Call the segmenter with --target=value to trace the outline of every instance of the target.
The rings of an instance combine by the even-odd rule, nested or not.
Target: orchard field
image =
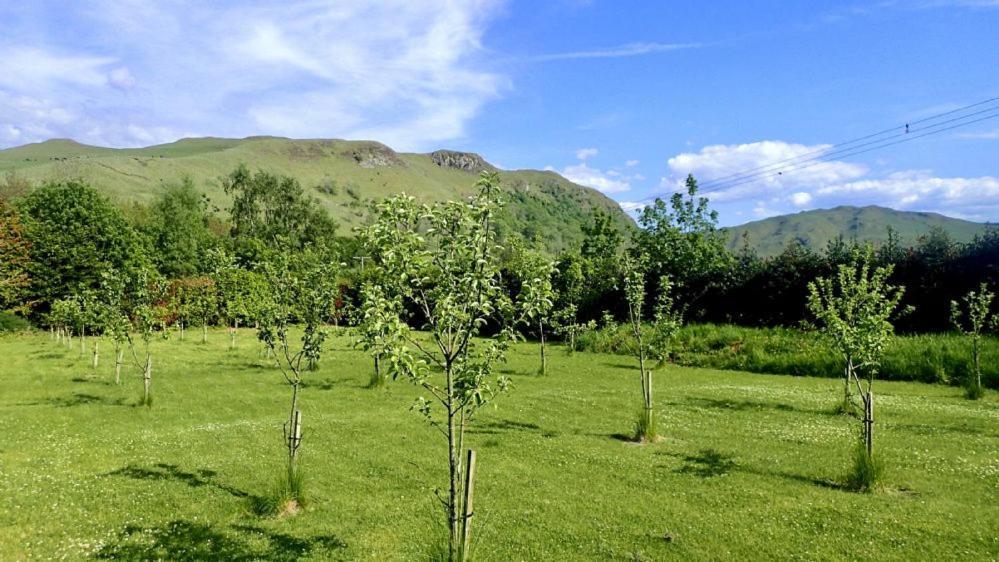
[[[668,366],[656,371],[656,414],[662,441],[646,445],[632,442],[640,378],[633,357],[585,352],[566,355],[560,346],[549,346],[548,376],[537,376],[537,344],[515,344],[499,369],[514,385],[469,425],[466,445],[479,452],[475,491],[475,560],[693,560],[725,559],[986,560],[999,558],[999,401],[993,391],[978,401],[965,400],[957,387],[878,380],[877,454],[886,461],[885,487],[874,493],[852,493],[842,485],[858,435],[857,419],[831,413],[842,392],[842,380],[755,374]],[[0,336],[0,499],[0,560],[42,559],[197,560],[423,560],[447,538],[432,490],[447,487],[446,444],[410,407],[419,391],[403,380],[368,389],[372,359],[352,346],[356,337],[339,331],[328,342],[319,369],[305,373],[300,405],[306,422],[300,463],[307,483],[305,509],[294,518],[256,515],[254,501],[267,493],[284,468],[282,426],[288,415],[288,386],[264,354],[253,330],[240,330],[234,351],[224,330],[211,330],[204,345],[196,333],[152,341],[156,373],[151,408],[137,406],[142,394],[141,372],[128,362],[120,385],[114,384],[112,351],[105,341],[97,369],[89,358],[41,333]]]

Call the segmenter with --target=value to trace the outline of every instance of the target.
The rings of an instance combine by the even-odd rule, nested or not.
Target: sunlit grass
[[[885,466],[883,487],[871,495],[847,490],[860,421],[832,413],[830,405],[843,396],[841,380],[669,367],[655,371],[655,413],[660,442],[637,445],[632,438],[641,389],[637,366],[629,357],[581,352],[568,356],[552,351],[547,377],[536,377],[537,346],[520,343],[499,371],[513,379],[513,389],[471,424],[466,443],[479,451],[474,523],[477,560],[848,559],[992,559],[999,549],[995,536],[999,464],[999,402],[994,391],[977,401],[965,400],[959,387],[876,381],[878,403],[875,453]],[[43,334],[0,338],[0,499],[0,561],[30,558],[427,560],[436,545],[434,489],[446,489],[446,443],[410,409],[417,392],[411,384],[396,381],[379,390],[367,389],[373,362],[346,337],[333,338],[318,371],[307,373],[302,399],[306,507],[293,518],[256,514],[254,505],[267,500],[288,459],[281,426],[288,416],[286,386],[249,331],[240,334],[236,351],[227,353],[228,336],[223,330],[210,332],[208,345],[175,339],[153,343],[155,407],[136,407],[142,384],[138,370],[125,368],[121,386],[114,386],[110,345],[99,369]]]

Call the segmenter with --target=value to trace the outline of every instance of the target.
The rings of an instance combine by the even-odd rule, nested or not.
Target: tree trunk
[[[180,329],[180,334],[179,338],[182,342],[184,340],[185,330],[184,322],[180,321],[179,325]]]
[[[539,321],[540,347],[540,357],[541,361],[539,374],[543,376],[547,374],[546,355],[546,346],[544,329],[543,322]]]
[[[93,348],[92,366],[93,370],[98,368],[99,358],[99,340],[95,340]]]
[[[207,323],[205,323],[204,325],[203,323],[202,338],[202,344],[207,343]]]
[[[80,341],[79,358],[83,358],[85,352],[86,334],[86,330],[84,325],[81,329]]]
[[[238,321],[234,321],[233,325],[230,328],[230,344],[229,349],[231,350],[235,349],[236,335],[236,326],[238,325]]]
[[[975,373],[975,378],[976,390],[980,393],[982,388],[980,364],[980,358],[979,339],[977,333],[973,339],[973,361]]]
[[[850,385],[853,372],[853,368],[852,357],[847,356],[846,366],[844,372],[845,376],[844,397],[844,406],[848,406],[852,399],[851,389]]]
[[[143,377],[144,392],[143,399],[143,404],[147,406],[151,405],[150,391],[151,389],[151,355],[147,350],[145,366]]]
[[[120,343],[116,342],[115,345],[116,351],[115,374],[115,384],[120,386],[120,376],[122,364],[123,355],[124,351],[121,347]]]
[[[865,444],[868,457],[872,457],[873,453],[873,435],[874,413],[874,397],[873,392],[869,390],[864,400],[865,411],[864,422],[864,432]]]
[[[459,436],[455,418],[457,414],[455,410],[452,366],[448,362],[445,366],[445,374],[447,381],[447,408],[448,412],[447,431],[449,454],[449,471],[450,475],[449,490],[449,499],[447,507],[448,524],[450,533],[449,548],[449,561],[454,562],[460,562],[460,545],[459,508],[458,503],[460,495],[461,479],[461,463],[458,445]]]
[[[293,390],[289,418],[289,428],[287,432],[288,466],[289,490],[296,490],[294,483],[297,467],[297,454],[301,441],[301,413],[297,406],[299,389],[299,383],[297,379],[292,385]],[[300,498],[296,497],[296,501]]]

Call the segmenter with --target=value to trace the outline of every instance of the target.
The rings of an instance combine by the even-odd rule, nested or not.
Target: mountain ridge
[[[403,191],[427,202],[459,198],[472,193],[479,171],[489,170],[498,172],[509,203],[507,215],[500,227],[539,241],[552,252],[578,245],[582,238],[582,226],[588,223],[594,209],[610,213],[623,232],[634,228],[634,224],[617,203],[595,189],[576,184],[554,172],[542,170],[500,170],[476,153],[444,149],[426,153],[397,152],[381,142],[337,139],[294,139],[270,136],[257,136],[238,139],[219,137],[189,137],[172,142],[136,148],[110,148],[82,144],[70,139],[56,139],[0,150],[0,173],[13,172],[33,182],[81,177],[120,204],[150,204],[165,185],[190,177],[216,208],[224,208],[231,201],[222,188],[221,178],[243,163],[252,168],[294,177],[342,224],[341,233],[363,223],[370,203]]]
[[[903,211],[875,205],[858,206],[841,205],[826,209],[815,209],[761,219],[721,229],[726,232],[728,249],[736,252],[746,243],[762,256],[774,256],[784,250],[789,243],[796,242],[815,250],[824,249],[829,242],[840,236],[847,240],[855,240],[862,242],[882,243],[887,240],[887,229],[890,225],[900,236],[902,244],[914,244],[920,236],[927,234],[935,227],[941,228],[957,242],[968,242],[989,227],[988,223],[978,223],[933,212],[921,211]]]

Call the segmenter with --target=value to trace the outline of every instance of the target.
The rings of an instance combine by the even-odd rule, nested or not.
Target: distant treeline
[[[165,186],[157,200],[146,206],[117,206],[82,180],[30,186],[10,175],[0,185],[0,310],[10,310],[43,325],[53,302],[99,291],[109,270],[130,278],[147,269],[175,288],[168,293],[177,295],[179,288],[211,286],[221,279],[244,279],[230,284],[233,291],[253,286],[254,275],[278,252],[311,251],[339,264],[341,296],[330,311],[330,321],[349,322],[359,289],[371,266],[362,243],[350,232],[340,232],[333,218],[292,178],[239,167],[222,180],[232,203],[228,209],[214,209],[189,181]],[[728,323],[752,326],[796,326],[811,320],[806,310],[807,284],[818,276],[831,274],[839,264],[852,260],[858,245],[840,238],[820,252],[792,243],[777,257],[761,258],[746,245],[737,252],[729,251],[707,199],[697,196],[697,182],[690,176],[686,192],[655,201],[641,213],[637,231],[625,232],[611,216],[597,211],[583,230],[582,244],[551,257],[557,268],[553,282],[557,292],[555,312],[574,310],[564,321],[579,324],[607,317],[625,319],[621,264],[625,253],[647,261],[651,296],[662,274],[670,277],[687,321]],[[902,247],[896,234],[889,232],[889,241],[874,250],[878,262],[895,266],[892,282],[906,287],[905,303],[916,308],[895,323],[902,332],[943,331],[949,329],[949,304],[984,281],[994,287],[999,280],[999,230],[990,229],[970,243],[957,244],[941,229],[919,239],[912,247]],[[217,313],[200,317],[214,323],[237,320],[243,325],[253,321],[253,306],[245,295],[214,295]],[[510,269],[516,268],[519,249],[543,245],[518,233],[502,232]],[[224,255],[239,272],[219,276],[219,258]],[[165,322],[179,314],[164,303]],[[224,308],[237,301],[239,308]]]

